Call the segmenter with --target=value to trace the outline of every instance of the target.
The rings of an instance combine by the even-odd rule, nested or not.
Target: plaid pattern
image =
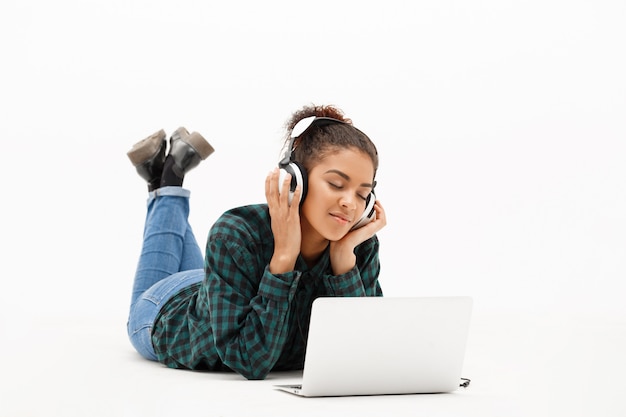
[[[268,206],[261,204],[235,208],[225,213],[212,227],[207,242],[205,262],[206,275],[203,282],[185,289],[168,301],[156,318],[152,339],[159,361],[172,368],[219,371],[232,370],[249,379],[264,379],[270,371],[302,369],[312,302],[319,296],[383,296],[378,279],[380,268],[378,255],[379,241],[374,237],[356,247],[357,265],[348,273],[338,276],[332,275],[328,248],[316,265],[310,269],[300,257],[293,272],[273,276],[267,269],[274,249]]]

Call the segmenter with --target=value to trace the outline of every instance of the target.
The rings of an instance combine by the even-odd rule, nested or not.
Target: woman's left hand
[[[332,270],[335,275],[339,275],[349,272],[356,264],[356,256],[353,251],[358,245],[374,236],[379,231],[387,224],[385,210],[378,199],[374,204],[375,218],[367,224],[357,229],[349,231],[342,239],[330,243],[330,255]]]

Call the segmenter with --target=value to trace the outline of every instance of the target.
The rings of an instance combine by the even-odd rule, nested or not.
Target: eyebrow
[[[350,181],[350,177],[348,175],[341,171],[336,169],[331,169],[327,171],[326,170],[325,174],[333,173],[338,175],[345,179],[345,180]],[[364,187],[373,188],[373,184],[369,183],[363,183],[359,185],[362,187]]]

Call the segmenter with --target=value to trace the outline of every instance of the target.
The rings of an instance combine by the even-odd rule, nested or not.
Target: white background
[[[477,328],[496,339],[517,333],[505,323],[491,328],[492,318],[511,317],[568,328],[607,329],[588,357],[607,357],[607,348],[625,340],[626,214],[626,4],[621,1],[325,1],[210,2],[206,1],[7,1],[0,6],[0,121],[3,134],[0,173],[2,201],[1,232],[0,348],[10,365],[5,386],[28,387],[24,373],[35,358],[80,346],[81,335],[68,330],[83,323],[101,323],[122,340],[132,280],[141,242],[147,188],[125,156],[132,144],[161,128],[170,133],[181,125],[204,134],[217,152],[186,178],[185,184],[192,192],[192,223],[201,246],[212,223],[226,208],[263,201],[264,175],[276,165],[286,119],[304,104],[335,104],[376,142],[381,157],[377,193],[387,211],[388,225],[381,233],[381,283],[386,295],[473,295]],[[612,369],[625,370],[624,359],[608,353]],[[83,349],[74,348],[76,357],[99,361]]]

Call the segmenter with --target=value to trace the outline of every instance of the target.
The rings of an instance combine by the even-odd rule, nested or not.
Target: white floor
[[[42,317],[27,324],[21,330],[3,338],[4,365],[0,385],[0,415],[4,417],[34,416],[155,416],[192,415],[221,416],[311,416],[330,415],[345,416],[418,415],[441,416],[625,416],[626,412],[622,383],[626,368],[626,322],[600,318],[565,316],[508,316],[490,317],[477,315],[473,319],[463,375],[472,379],[470,387],[450,394],[303,399],[273,389],[273,384],[296,382],[300,376],[298,372],[273,374],[265,381],[247,381],[234,374],[217,374],[174,370],[140,359],[126,340],[123,321],[81,319],[62,317]],[[39,346],[28,343],[35,340],[43,341]]]

